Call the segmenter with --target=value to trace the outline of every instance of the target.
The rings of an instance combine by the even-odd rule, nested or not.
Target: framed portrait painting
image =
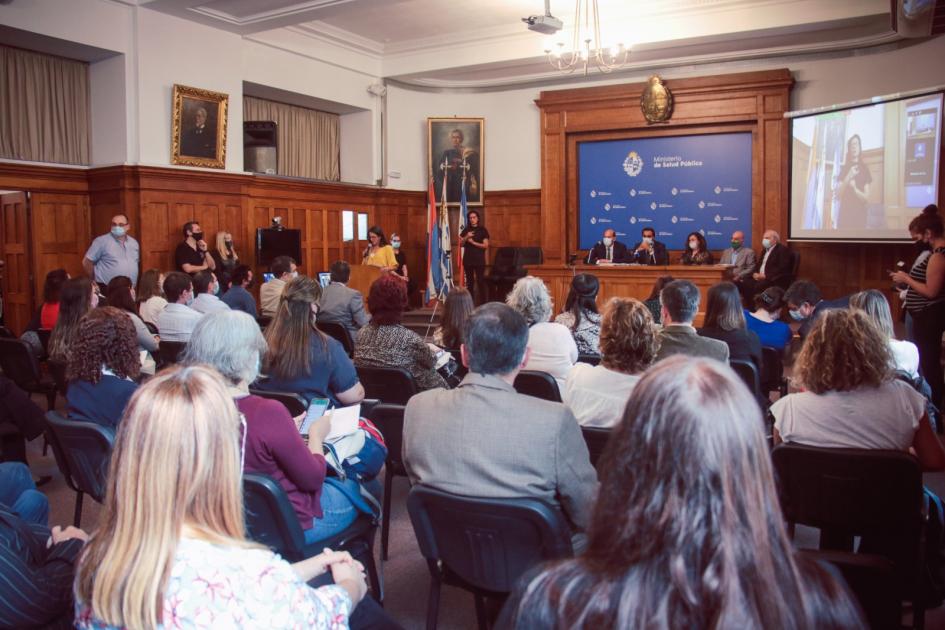
[[[468,206],[483,206],[484,144],[484,118],[428,118],[428,160],[434,181],[436,197],[439,202],[443,196],[444,180],[446,185],[446,197],[449,205],[458,205],[463,187],[465,186]]]
[[[171,164],[218,168],[225,168],[226,133],[228,95],[217,92],[175,84],[173,88],[172,153]]]

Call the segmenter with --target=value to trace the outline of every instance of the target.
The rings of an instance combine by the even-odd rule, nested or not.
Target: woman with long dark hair
[[[396,271],[398,266],[396,255],[380,227],[375,225],[368,230],[368,235],[369,245],[365,250],[363,256],[362,264],[377,267],[385,271]]]
[[[837,190],[838,200],[837,229],[862,229],[866,227],[866,213],[869,200],[869,194],[872,177],[868,167],[862,162],[862,140],[857,133],[848,138],[845,159],[837,177],[838,186]]]
[[[547,567],[515,593],[504,611],[512,628],[563,628],[860,628],[864,625],[846,590],[820,566],[795,554],[785,530],[760,411],[751,394],[730,368],[718,361],[676,355],[653,366],[633,389],[621,422],[615,429],[598,466],[601,484],[588,533],[588,545],[583,555]]]
[[[593,355],[600,355],[599,345],[600,341],[601,319],[596,301],[599,290],[599,280],[592,274],[583,273],[575,276],[572,280],[571,285],[565,304],[563,312],[556,317],[554,321],[567,327],[571,332],[580,354]]]
[[[68,363],[73,339],[82,317],[90,310],[98,306],[99,296],[92,283],[88,278],[81,277],[68,280],[63,285],[60,296],[60,308],[57,322],[50,336],[48,355],[52,360],[62,363]]]
[[[691,232],[687,238],[687,247],[680,260],[680,264],[687,265],[709,265],[714,264],[714,258],[708,248],[707,242],[704,236],[698,232]]]
[[[723,341],[729,346],[730,359],[751,360],[760,372],[762,368],[762,348],[760,339],[755,332],[748,330],[738,289],[734,283],[725,281],[714,285],[708,290],[706,311],[703,327],[698,330],[698,335]]]
[[[69,278],[69,274],[63,269],[56,269],[47,273],[44,283],[43,294],[43,302],[27,326],[26,331],[47,330],[52,330],[55,326],[58,317],[60,305],[60,293],[63,285]]]
[[[140,349],[150,352],[155,352],[158,348],[158,341],[148,329],[136,312],[135,292],[130,279],[126,276],[115,276],[109,282],[106,289],[106,295],[109,306],[115,307],[127,313],[131,319],[135,329],[137,342]]]
[[[793,333],[788,325],[780,320],[782,310],[787,306],[783,298],[785,291],[781,287],[773,286],[754,296],[755,311],[751,312],[746,309],[744,312],[747,329],[756,333],[761,341],[762,346],[776,348],[780,353],[785,350],[793,337]]]
[[[471,209],[467,213],[468,223],[460,234],[460,240],[463,250],[463,268],[467,286],[473,297],[475,303],[480,304],[485,301],[486,286],[484,281],[485,275],[486,256],[489,246],[489,233],[483,224],[478,210]]]
[[[157,269],[148,269],[142,274],[137,287],[137,298],[138,312],[143,321],[156,326],[156,319],[167,304],[163,291],[164,274]]]
[[[659,326],[661,323],[661,312],[660,293],[665,286],[675,279],[670,275],[665,275],[657,278],[649,296],[644,302],[644,304],[650,312],[654,322]]]
[[[467,321],[474,308],[473,300],[469,291],[460,287],[454,287],[448,293],[445,301],[441,323],[434,333],[433,344],[449,350],[458,350],[463,342],[463,332]]]

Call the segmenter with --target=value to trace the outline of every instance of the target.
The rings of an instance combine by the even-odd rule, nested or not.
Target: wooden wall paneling
[[[33,279],[31,271],[28,203],[26,193],[18,192],[0,195],[0,257],[3,261],[2,290],[4,324],[16,335],[20,335],[25,330],[34,310]]]
[[[52,270],[63,267],[72,277],[85,275],[80,263],[90,244],[91,238],[88,198],[87,193],[36,193],[31,196],[30,206],[32,254],[33,263],[35,295],[41,295],[46,273]]]

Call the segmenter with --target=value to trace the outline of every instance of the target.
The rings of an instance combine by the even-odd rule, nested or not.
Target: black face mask
[[[914,241],[914,247],[917,252],[920,253],[931,250],[933,248],[929,244],[922,240]]]
[[[198,242],[203,240],[205,235],[201,232],[195,232],[193,233],[192,234],[192,238],[196,241]]]
[[[224,241],[224,244],[227,248],[232,249],[233,243],[232,241]]]

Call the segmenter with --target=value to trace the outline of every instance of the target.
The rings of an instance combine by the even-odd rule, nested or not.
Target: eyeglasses
[[[123,222],[117,223],[118,222],[113,222],[110,224],[114,227],[125,227],[129,224],[127,222]]]

